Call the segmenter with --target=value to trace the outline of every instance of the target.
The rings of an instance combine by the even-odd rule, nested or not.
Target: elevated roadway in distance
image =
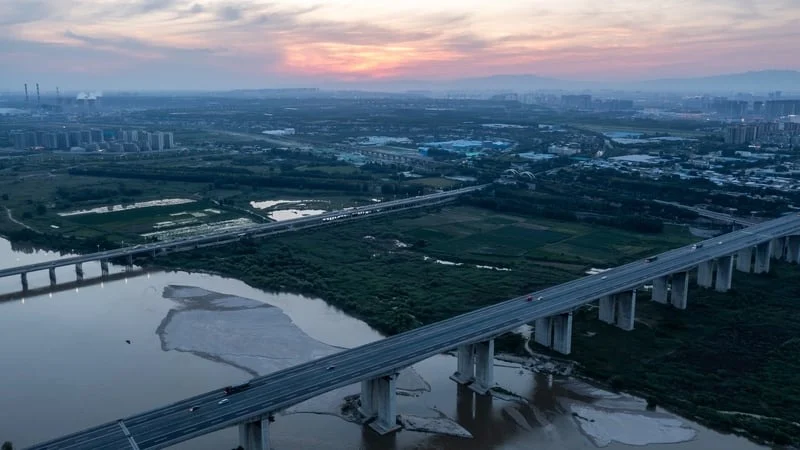
[[[758,222],[755,221],[733,216],[731,215],[707,210],[707,209],[680,204],[680,203],[655,200],[656,203],[674,206],[683,209],[695,212],[700,216],[726,223],[737,224],[745,226],[750,226]]]
[[[768,245],[777,239],[800,235],[800,215],[792,214],[704,241],[698,245],[681,247],[650,258],[614,268],[600,274],[584,277],[378,341],[253,379],[249,389],[226,396],[222,390],[212,391],[156,409],[50,441],[30,448],[37,450],[71,449],[75,450],[120,449],[124,448],[159,449],[208,433],[240,424],[263,419],[283,409],[326,392],[362,381],[386,377],[417,362],[463,345],[484,342],[535,320],[569,312],[602,297],[636,289],[654,279],[679,272],[684,272],[718,258],[729,258],[742,249]],[[200,406],[195,412],[188,412],[191,406]],[[224,397],[230,400],[219,404]]]
[[[131,257],[141,254],[156,254],[168,252],[191,250],[197,248],[221,245],[245,238],[255,238],[325,225],[331,225],[345,221],[366,218],[412,208],[440,204],[452,200],[461,195],[483,189],[485,184],[432,194],[377,203],[370,205],[329,212],[324,214],[216,232],[208,233],[204,235],[157,242],[59,259],[4,269],[0,269],[0,278],[71,265],[76,265],[93,261],[106,261],[117,258]]]

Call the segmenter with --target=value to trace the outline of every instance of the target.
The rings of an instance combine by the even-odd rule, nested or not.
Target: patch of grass
[[[530,250],[538,248],[546,244],[567,238],[569,235],[547,230],[533,230],[512,226],[505,226],[491,231],[475,233],[458,239],[440,243],[431,248],[435,251],[448,254],[498,255],[520,257]]]

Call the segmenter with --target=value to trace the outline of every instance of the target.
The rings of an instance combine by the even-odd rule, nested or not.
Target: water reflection
[[[146,275],[149,277],[149,271],[145,269],[136,267],[128,270],[110,274],[106,276],[95,277],[78,280],[59,282],[54,285],[43,286],[25,290],[21,288],[17,291],[0,293],[0,302],[15,300],[24,297],[34,297],[46,294],[52,299],[54,293],[58,293],[73,290],[78,294],[81,287],[88,287],[98,285],[103,289],[106,282],[113,282],[130,278],[140,277]]]

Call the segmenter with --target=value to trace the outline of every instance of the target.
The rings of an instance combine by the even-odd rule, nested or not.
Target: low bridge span
[[[108,275],[108,261],[114,259],[127,258],[129,267],[133,265],[133,257],[139,255],[148,255],[157,256],[169,252],[186,251],[204,247],[219,246],[246,238],[257,238],[321,226],[338,224],[344,222],[423,207],[438,205],[452,201],[461,195],[483,189],[486,185],[481,185],[421,196],[378,203],[370,205],[329,212],[324,214],[211,233],[199,236],[176,239],[75,256],[10,268],[0,269],[0,278],[12,276],[21,276],[23,291],[28,289],[27,273],[49,269],[51,286],[56,284],[55,268],[75,265],[77,280],[83,280],[83,263],[99,261],[104,275]]]

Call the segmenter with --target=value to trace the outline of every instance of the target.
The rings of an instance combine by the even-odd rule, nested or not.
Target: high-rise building
[[[69,133],[69,137],[68,146],[70,147],[79,146],[81,142],[81,132],[79,131],[70,131]]]
[[[138,130],[132,130],[128,132],[128,136],[129,140],[125,142],[138,143],[139,139],[139,137]]]
[[[61,132],[57,133],[57,148],[60,149],[68,149],[69,147],[69,133],[65,132]]]
[[[155,151],[159,151],[164,150],[164,138],[163,133],[159,131],[159,132],[152,133],[151,138],[151,148]]]
[[[578,109],[587,110],[591,107],[592,99],[592,95],[561,95],[561,103],[563,107],[571,109]]]
[[[151,133],[146,131],[139,131],[138,134],[138,142],[141,143],[145,143],[145,142],[149,144],[151,141]]]
[[[727,127],[725,135],[725,140],[724,138],[726,144],[739,145],[743,144],[745,141],[745,131],[747,127],[743,125],[734,125]]]
[[[800,114],[800,100],[771,100],[766,102],[765,108],[766,110],[766,115],[773,118],[791,115],[795,115]]]
[[[81,144],[88,144],[93,142],[92,139],[92,134],[90,130],[83,130],[79,133],[81,133]]]
[[[16,132],[11,134],[11,140],[15,148],[20,150],[24,149],[28,147],[26,140],[26,134],[22,132]]]
[[[43,137],[44,137],[42,146],[47,149],[56,149],[57,147],[57,138],[55,133],[45,133]]]
[[[124,130],[117,130],[115,135],[116,141],[121,142],[129,142],[129,135],[128,131]]]
[[[164,143],[165,149],[171,149],[175,148],[174,137],[174,136],[173,132],[167,132],[165,133],[164,134]]]
[[[98,129],[91,129],[90,131],[92,140],[91,141],[91,142],[96,143],[104,142],[104,140],[103,131]]]
[[[753,103],[753,111],[755,114],[759,114],[761,113],[763,109],[764,103],[763,101],[756,101],[754,102]]]
[[[34,147],[40,145],[40,141],[41,142],[38,138],[36,133],[31,131],[32,132],[27,132],[25,133],[26,147]]]

